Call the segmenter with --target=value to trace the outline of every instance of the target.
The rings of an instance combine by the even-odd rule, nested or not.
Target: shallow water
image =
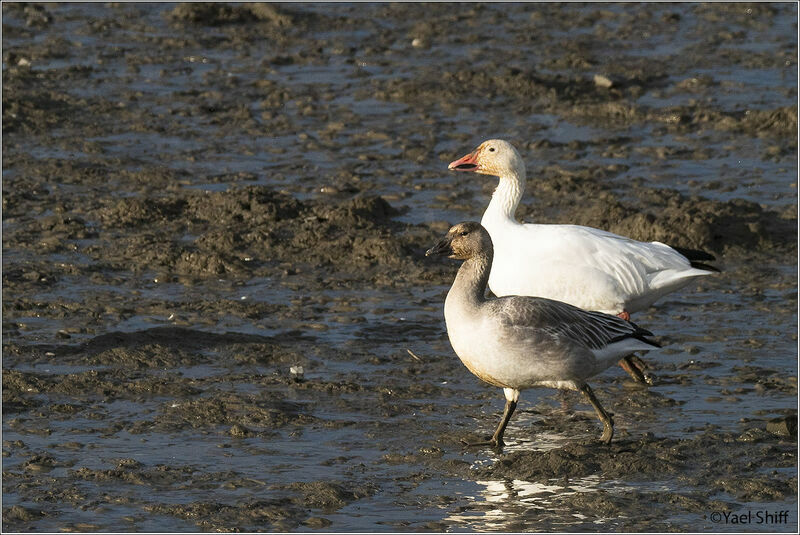
[[[265,530],[380,531],[797,530],[796,437],[768,431],[767,420],[780,416],[796,419],[797,373],[796,216],[796,8],[792,5],[434,5],[332,4],[279,6],[276,19],[260,19],[245,7],[178,8],[167,4],[4,6],[3,435],[3,520],[7,529],[22,531],[196,531]],[[595,443],[601,426],[577,395],[543,389],[524,392],[502,453],[461,448],[460,437],[492,432],[502,409],[502,392],[479,383],[456,359],[446,338],[441,307],[456,266],[421,257],[451,222],[479,218],[495,184],[491,177],[447,173],[447,163],[495,135],[516,142],[528,163],[529,187],[520,214],[528,220],[593,224],[646,239],[678,239],[677,245],[710,249],[724,271],[672,295],[633,319],[655,332],[666,348],[645,357],[660,381],[641,389],[616,367],[590,383],[616,420],[616,438],[609,448]],[[714,521],[712,514],[792,510],[785,523],[736,525]],[[624,213],[652,213],[659,236],[634,221],[606,221],[618,203]],[[397,212],[385,216],[380,204],[347,204],[370,194],[382,196]],[[598,72],[616,81],[610,93],[588,84]],[[259,187],[285,192],[291,200],[264,201]],[[258,220],[268,207],[279,215]]]

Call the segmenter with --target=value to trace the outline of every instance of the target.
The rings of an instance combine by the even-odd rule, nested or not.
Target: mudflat
[[[4,4],[3,16],[3,526],[8,531],[436,531],[463,530],[796,531],[797,471],[797,12],[794,4],[102,4]],[[460,438],[490,434],[503,407],[502,393],[476,380],[451,353],[441,308],[457,264],[423,257],[452,222],[479,220],[495,185],[493,178],[447,172],[447,164],[491,136],[515,143],[528,165],[527,191],[517,215],[525,221],[581,224],[714,253],[722,271],[667,297],[632,319],[655,333],[665,349],[646,356],[658,384],[641,388],[615,367],[591,383],[617,425],[613,443],[601,446],[596,416],[579,396],[545,389],[525,391],[501,452],[462,448]]]

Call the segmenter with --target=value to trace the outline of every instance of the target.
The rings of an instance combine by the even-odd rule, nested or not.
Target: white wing
[[[495,246],[495,256],[489,283],[491,290],[497,295],[532,295],[563,301],[585,309],[616,313],[626,310],[632,312],[647,307],[660,297],[681,287],[695,277],[709,275],[709,271],[693,268],[688,259],[667,245],[657,242],[640,242],[605,231],[576,225],[545,225],[504,222],[487,226]]]

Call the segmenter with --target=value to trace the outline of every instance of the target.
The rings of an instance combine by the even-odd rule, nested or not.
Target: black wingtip
[[[635,329],[634,332],[629,336],[658,348],[663,347],[658,343],[650,337],[656,336],[652,332],[633,323],[629,322]]]
[[[678,247],[672,246],[673,249],[691,261],[713,261],[717,258],[712,254],[708,252],[700,250],[687,248]]]
[[[690,265],[694,268],[718,273],[722,271],[722,270],[713,266],[700,262],[690,261]]]
[[[695,268],[713,272],[721,272],[720,269],[705,263],[704,262],[716,260],[716,257],[712,254],[705,251],[694,249],[678,247],[672,247],[672,248],[689,260],[691,266]]]
[[[642,336],[643,337],[638,337],[638,339],[655,347],[656,348],[662,348],[661,344],[656,341],[652,339],[646,338]]]
[[[616,337],[608,341],[612,343],[632,338],[646,343],[656,348],[661,348],[662,346],[658,342],[648,337],[654,335],[651,332],[643,329],[640,329],[635,332],[622,335]]]

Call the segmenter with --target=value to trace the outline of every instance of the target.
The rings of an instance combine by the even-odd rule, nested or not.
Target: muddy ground
[[[3,4],[3,529],[9,531],[429,531],[471,530],[792,531],[797,529],[797,210],[796,7],[790,4],[507,5]],[[491,136],[514,141],[528,163],[527,195],[517,215],[528,221],[586,224],[634,237],[711,251],[724,271],[667,298],[634,319],[657,334],[665,349],[646,356],[659,382],[643,389],[614,368],[591,383],[618,425],[612,445],[598,445],[599,424],[577,395],[544,390],[525,392],[503,452],[462,449],[459,439],[492,432],[502,407],[502,392],[479,383],[457,360],[446,341],[441,307],[457,265],[422,255],[453,222],[479,219],[494,186],[493,178],[448,174],[446,164]],[[786,522],[730,524],[719,514],[792,511]]]

